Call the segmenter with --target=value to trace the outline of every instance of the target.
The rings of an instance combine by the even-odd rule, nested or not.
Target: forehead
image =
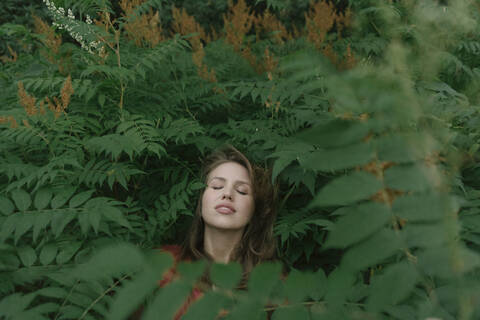
[[[238,180],[243,181],[250,183],[250,179],[248,171],[245,167],[235,162],[227,162],[219,165],[212,170],[208,175],[208,180],[209,180],[215,177],[224,178],[224,179],[234,181]]]

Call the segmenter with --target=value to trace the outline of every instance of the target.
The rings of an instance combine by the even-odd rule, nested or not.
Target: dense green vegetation
[[[479,319],[480,313],[480,179],[479,152],[480,8],[477,1],[278,1],[226,1],[58,0],[21,7],[17,1],[5,1],[0,13],[0,205],[0,319],[123,319],[144,303],[144,319],[171,319],[207,267],[217,290],[208,292],[190,307],[184,319],[263,319],[273,310],[272,319]],[[234,290],[242,274],[238,265],[208,265],[203,261],[178,265],[181,278],[158,290],[157,282],[172,264],[171,256],[150,252],[161,245],[182,242],[204,183],[198,179],[202,156],[227,142],[232,144],[258,164],[272,168],[272,179],[279,185],[278,255],[291,273],[280,281],[281,264],[262,264],[253,270],[246,290]]]

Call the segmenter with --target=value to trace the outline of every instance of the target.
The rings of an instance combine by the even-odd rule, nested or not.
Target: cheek
[[[209,208],[212,203],[213,202],[215,197],[215,193],[211,189],[207,189],[203,192],[202,199],[202,203],[201,210],[202,216],[205,211],[205,209]]]
[[[255,210],[254,200],[251,198],[249,199],[244,199],[246,200],[242,203],[243,211],[247,213],[246,214],[248,218],[248,220],[250,220]]]

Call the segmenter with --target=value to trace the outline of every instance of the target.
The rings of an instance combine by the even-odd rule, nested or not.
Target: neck
[[[215,262],[222,263],[226,263],[230,262],[231,257],[234,250],[236,246],[240,241],[243,233],[243,229],[235,230],[221,230],[213,227],[205,226],[204,233],[204,252],[208,253],[212,257]]]

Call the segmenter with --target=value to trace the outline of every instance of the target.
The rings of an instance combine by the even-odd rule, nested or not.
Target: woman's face
[[[227,162],[218,166],[209,173],[207,179],[207,186],[203,194],[202,201],[202,217],[206,226],[223,230],[243,230],[250,220],[254,211],[254,204],[253,191],[247,168],[235,162]]]

